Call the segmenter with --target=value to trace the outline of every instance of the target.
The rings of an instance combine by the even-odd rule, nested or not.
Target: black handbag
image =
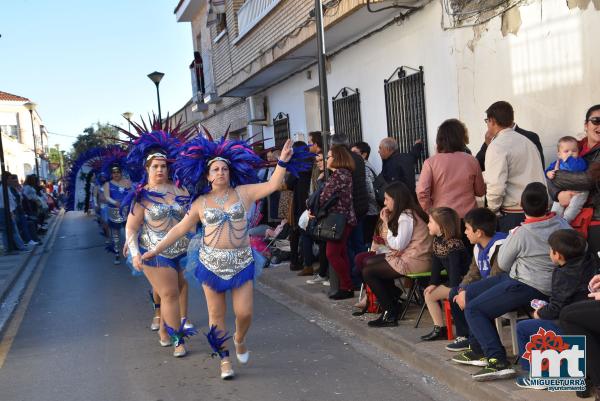
[[[317,221],[317,224],[314,225],[313,231],[311,234],[314,238],[320,241],[339,241],[341,240],[347,223],[345,215],[338,213],[329,213],[323,218]]]
[[[307,229],[308,234],[316,241],[338,241],[342,238],[347,222],[345,215],[338,213],[329,213],[328,210],[338,201],[338,197],[336,194],[326,202],[319,210],[317,217],[309,220],[309,223]]]

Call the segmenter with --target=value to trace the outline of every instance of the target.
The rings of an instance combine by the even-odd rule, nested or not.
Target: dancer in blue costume
[[[256,201],[270,195],[281,187],[287,169],[294,175],[300,170],[310,168],[305,159],[314,156],[306,151],[294,151],[289,140],[284,144],[277,167],[268,182],[258,183],[257,171],[264,166],[264,161],[253,152],[251,145],[244,141],[227,140],[225,135],[219,142],[214,142],[207,134],[207,138],[200,136],[185,144],[175,163],[176,177],[189,187],[193,186],[197,197],[191,205],[189,213],[167,235],[153,250],[143,255],[143,260],[154,257],[183,236],[201,220],[203,226],[198,248],[190,247],[188,254],[188,263],[195,265],[194,274],[203,286],[208,308],[210,330],[206,335],[213,350],[221,359],[221,378],[226,380],[235,377],[226,344],[229,337],[225,331],[226,291],[231,290],[235,317],[235,333],[233,337],[237,359],[242,364],[248,363],[249,353],[245,343],[246,335],[250,326],[253,312],[253,281],[257,264],[249,244],[248,227],[248,211]]]
[[[105,199],[107,203],[108,221],[112,243],[107,249],[115,254],[114,265],[120,265],[119,251],[121,242],[121,230],[124,229],[126,221],[125,214],[121,214],[120,207],[122,202],[131,187],[131,183],[129,179],[123,176],[123,172],[127,170],[125,162],[127,152],[118,146],[111,146],[103,157],[102,172],[111,179],[103,184],[103,191]]]
[[[126,244],[132,260],[133,267],[138,271],[143,272],[153,288],[154,303],[160,314],[152,319],[159,332],[159,344],[164,347],[174,345],[173,356],[178,357],[186,356],[187,352],[184,345],[186,337],[195,334],[195,330],[185,316],[187,312],[187,282],[183,276],[183,259],[187,251],[189,240],[188,236],[182,236],[176,242],[153,257],[142,262],[141,253],[154,249],[156,245],[167,233],[170,229],[182,220],[186,213],[186,207],[190,200],[187,190],[173,184],[170,166],[189,131],[179,131],[179,125],[171,129],[168,118],[166,122],[154,120],[151,133],[134,123],[140,137],[123,131],[133,139],[127,159],[127,164],[134,179],[138,181],[135,188],[122,202],[130,208],[126,227],[127,239]]]

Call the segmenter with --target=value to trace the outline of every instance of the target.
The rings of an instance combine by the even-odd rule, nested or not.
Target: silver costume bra
[[[171,205],[164,203],[156,203],[152,202],[144,211],[144,220],[139,237],[139,245],[147,250],[154,249],[159,241],[163,239],[171,228],[184,218],[185,214],[185,209],[178,202]],[[160,255],[167,258],[172,259],[186,252],[189,244],[189,237],[183,236],[170,246],[163,251]]]

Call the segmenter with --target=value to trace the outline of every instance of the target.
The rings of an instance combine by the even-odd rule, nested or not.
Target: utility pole
[[[326,63],[325,44],[323,18],[323,11],[322,0],[315,0],[315,16],[317,43],[318,69],[320,100],[320,106],[321,128],[323,144],[323,156],[325,165],[324,172],[325,181],[328,177],[328,171],[326,167],[327,163],[326,163],[329,147],[329,135],[330,123],[329,118],[328,95],[326,72]]]

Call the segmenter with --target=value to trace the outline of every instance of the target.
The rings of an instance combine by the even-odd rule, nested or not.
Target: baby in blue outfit
[[[551,163],[546,170],[546,177],[551,180],[554,179],[556,169],[574,172],[582,172],[587,170],[587,162],[583,159],[579,157],[579,149],[577,139],[571,136],[566,136],[559,139],[558,144],[557,160]],[[579,191],[572,198],[569,204],[566,208],[562,207],[559,202],[554,202],[551,211],[562,217],[569,223],[578,215],[587,200],[589,191]]]

